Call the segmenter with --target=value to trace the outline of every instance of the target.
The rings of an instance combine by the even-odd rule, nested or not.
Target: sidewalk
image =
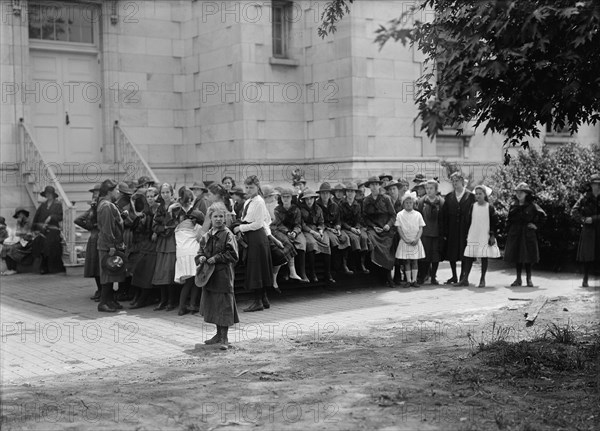
[[[62,275],[21,274],[0,279],[1,347],[1,384],[22,383],[38,377],[88,371],[163,358],[172,358],[185,355],[184,351],[214,334],[214,325],[206,325],[200,315],[177,316],[177,311],[155,313],[151,307],[135,310],[124,310],[114,314],[96,312],[97,303],[88,299],[95,289],[94,280]],[[240,313],[241,323],[231,330],[230,341],[240,344],[279,339],[283,342],[292,342],[296,339],[333,337],[337,333],[352,331],[355,335],[365,330],[366,323],[379,322],[383,325],[392,320],[410,323],[442,321],[444,314],[464,313],[466,322],[474,322],[484,312],[515,303],[507,298],[533,298],[538,295],[570,297],[600,292],[598,288],[582,288],[579,275],[534,272],[535,288],[508,288],[515,276],[508,270],[493,270],[487,277],[488,287],[484,289],[425,285],[418,289],[393,289],[374,285],[347,288],[340,283],[332,290],[317,288],[297,288],[272,299],[272,309],[254,313]],[[439,280],[447,279],[448,268],[441,268]],[[477,265],[472,272],[472,282],[480,278]],[[238,301],[238,308],[243,308],[248,301]],[[599,285],[598,280],[592,280],[592,284]]]

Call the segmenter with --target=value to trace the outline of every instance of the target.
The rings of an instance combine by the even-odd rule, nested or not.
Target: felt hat
[[[120,251],[116,251],[112,257],[107,253],[102,259],[101,264],[103,269],[110,273],[114,275],[125,274],[125,254]]]
[[[413,180],[413,183],[420,183],[426,181],[426,178],[424,174],[420,173],[418,173]]]
[[[205,262],[197,266],[196,272],[195,281],[196,286],[201,287],[205,286],[208,282],[214,271],[216,265],[211,265]]]
[[[337,183],[333,189],[335,191],[333,192],[338,191],[345,191],[345,186],[343,184],[339,183],[338,184]]]
[[[299,184],[306,184],[307,182],[302,176],[301,178],[295,179],[293,181],[293,186],[295,186]]]
[[[266,185],[261,186],[261,189],[264,197],[272,196],[275,195],[279,195],[279,192],[272,186],[268,184]]]
[[[236,186],[231,189],[230,194],[244,197],[245,196],[245,192],[240,186]]]
[[[283,188],[280,193],[281,196],[293,196],[296,194],[293,189],[289,188]]]
[[[452,173],[449,178],[451,182],[454,178],[460,178],[464,180],[466,179],[461,171],[456,171]]]
[[[353,182],[348,182],[350,183],[346,183],[345,188],[346,191],[353,191],[357,192],[359,190],[357,184]]]
[[[101,186],[101,183],[98,183],[97,185],[96,183],[92,189],[89,189],[89,192],[93,193],[100,190]]]
[[[150,178],[151,177],[145,176],[141,176],[137,181],[136,189],[137,188],[142,188],[147,186],[151,186],[155,185],[155,181]]]
[[[23,207],[17,207],[13,216],[14,219],[18,218],[19,213],[23,212],[26,216],[27,217],[29,217],[30,213],[28,210]]]
[[[590,182],[591,184],[596,183],[600,183],[600,174],[593,174],[590,178]]]
[[[205,183],[196,181],[188,188],[192,190],[197,190],[199,189],[204,191],[205,192],[209,191],[208,190],[204,184]]]
[[[118,185],[119,192],[123,194],[130,195],[131,195],[135,192],[134,191],[126,182],[120,182]]]
[[[307,188],[303,193],[301,197],[301,199],[312,198],[310,197],[315,198],[319,196],[319,195],[309,188]]]
[[[384,179],[388,179],[388,181],[389,181],[393,180],[393,176],[390,174],[382,173],[384,174],[379,175],[378,179],[379,178],[382,182]]]
[[[382,184],[382,181],[378,178],[380,177],[373,176],[368,179],[368,180],[364,182],[364,186],[367,187],[368,187],[372,184],[376,183],[378,184]]]
[[[102,194],[107,192],[116,188],[118,184],[114,181],[110,179],[106,179],[101,183],[100,188],[100,193]]]
[[[523,182],[520,182],[515,189],[516,193],[518,191],[522,191],[532,194],[534,193],[527,183]]]
[[[383,187],[387,190],[390,188],[394,186],[398,188],[399,189],[400,184],[396,181],[392,179],[388,184]]]
[[[325,192],[331,192],[332,190],[331,185],[327,182],[325,182],[321,184],[319,188],[318,193]]]
[[[41,196],[46,197],[47,197],[47,194],[53,194],[55,198],[58,198],[58,194],[56,192],[54,187],[49,185],[45,187],[45,188],[40,194]]]

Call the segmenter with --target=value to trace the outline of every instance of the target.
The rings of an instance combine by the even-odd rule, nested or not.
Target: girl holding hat
[[[228,212],[226,216],[225,224],[229,228],[232,224],[235,219],[235,215],[233,211],[233,201],[230,196],[229,192],[222,185],[213,183],[214,184],[209,185],[207,195],[206,197],[208,205],[220,202],[224,204]],[[205,218],[202,228],[202,233],[207,232],[210,228],[210,224],[211,222],[209,218]]]
[[[385,275],[385,279],[390,286],[394,285],[391,272],[394,267],[395,261],[393,253],[391,252],[393,240],[396,231],[393,227],[396,220],[396,214],[389,196],[382,194],[380,188],[382,182],[376,177],[371,177],[364,185],[370,189],[371,194],[364,199],[363,204],[363,220],[367,228],[367,232],[369,240],[373,247],[371,254],[371,262],[382,268],[382,275]]]
[[[228,328],[239,322],[239,318],[234,293],[234,282],[235,274],[234,269],[239,257],[237,242],[234,235],[225,225],[225,221],[228,211],[223,203],[218,202],[211,205],[207,211],[207,217],[211,222],[211,228],[201,238],[199,242],[199,250],[195,260],[199,272],[204,271],[204,266],[208,266],[211,273],[207,281],[196,276],[196,284],[201,285],[202,291],[200,307],[200,312],[205,322],[215,324],[217,329],[216,335],[205,341],[205,344],[220,344],[222,350],[226,350],[228,346]]]
[[[160,287],[161,296],[160,303],[153,310],[158,311],[165,310],[169,311],[174,310],[177,306],[180,292],[178,286],[174,284],[175,274],[175,267],[177,258],[176,251],[175,229],[177,225],[177,220],[173,219],[169,210],[170,206],[175,203],[173,196],[173,187],[168,183],[164,183],[160,188],[160,195],[157,201],[159,205],[153,220],[152,230],[157,236],[156,253],[157,259],[152,281],[152,284]]]
[[[444,199],[437,194],[439,183],[433,179],[427,181],[425,185],[426,195],[418,200],[417,209],[422,215],[425,223],[421,239],[425,252],[425,258],[419,261],[419,271],[417,283],[424,283],[426,275],[429,274],[432,285],[438,285],[437,274],[439,263],[442,259],[441,250],[442,243],[441,242],[442,209],[444,204]]]
[[[531,279],[531,265],[539,261],[538,241],[536,232],[539,225],[545,221],[546,213],[534,201],[534,195],[532,190],[526,183],[522,182],[515,189],[516,195],[509,209],[507,221],[507,238],[506,242],[504,260],[516,264],[516,269],[517,277],[511,286],[522,286],[522,280],[521,276],[523,266],[525,266],[528,287],[533,287],[533,283]]]
[[[366,230],[362,224],[362,207],[356,200],[356,194],[358,190],[356,183],[350,183],[345,186],[346,194],[346,199],[340,203],[340,212],[342,229],[348,237],[352,251],[360,253],[360,269],[362,273],[367,274],[370,272],[365,265],[366,257],[369,250],[369,244]]]
[[[425,223],[422,216],[418,211],[414,210],[414,206],[417,201],[417,196],[416,192],[404,193],[402,204],[404,209],[397,214],[395,225],[400,236],[400,240],[394,258],[406,261],[405,267],[408,281],[410,287],[420,287],[417,283],[418,264],[418,260],[425,258],[425,251],[420,238],[422,234]]]
[[[582,286],[589,287],[589,274],[594,264],[598,267],[600,260],[600,174],[594,174],[591,178],[591,189],[582,196],[577,202],[573,208],[572,217],[583,225],[578,246],[577,261],[582,262],[584,266],[584,272]]]
[[[306,276],[305,271],[306,238],[302,232],[302,215],[300,209],[291,202],[294,195],[293,189],[286,188],[281,191],[281,199],[282,203],[277,206],[274,211],[274,218],[271,227],[273,236],[279,240],[284,246],[283,252],[288,260],[288,267],[290,274],[290,278],[306,282],[310,282]],[[295,267],[298,267],[299,275]],[[276,282],[276,274],[274,278]]]
[[[269,239],[271,220],[260,190],[260,182],[257,176],[253,175],[247,178],[244,183],[247,197],[241,217],[241,224],[234,228],[234,234],[242,233],[247,244],[246,271],[244,281],[244,288],[253,292],[255,301],[243,311],[250,312],[261,311],[270,306],[265,288],[273,286],[272,261]]]
[[[326,273],[330,274],[331,258],[331,251],[328,236],[325,235],[324,230],[325,230],[323,213],[321,207],[315,203],[315,199],[319,195],[309,188],[304,190],[299,207],[301,211],[302,219],[302,228],[306,239],[307,267],[308,277],[311,282],[316,283],[318,280],[315,269],[315,255],[318,254],[322,255],[325,261]]]
[[[33,230],[43,234],[37,236],[33,242],[33,256],[41,256],[40,274],[53,273],[66,271],[62,259],[63,252],[61,238],[61,233],[60,224],[63,219],[63,208],[61,202],[57,201],[58,196],[53,186],[46,186],[44,191],[39,194],[47,199],[37,209],[32,222]]]
[[[101,287],[100,278],[100,263],[97,248],[98,234],[99,234],[97,222],[97,208],[100,184],[97,184],[94,188],[89,190],[92,194],[92,200],[89,209],[83,214],[75,219],[74,223],[78,226],[90,232],[86,246],[86,250],[84,266],[84,278],[94,278],[97,289],[95,293],[90,299],[96,301],[100,300]]]
[[[470,220],[470,225],[467,238],[467,245],[464,252],[465,257],[466,267],[463,272],[463,279],[459,281],[458,286],[469,286],[468,278],[474,261],[477,257],[481,259],[481,277],[478,287],[485,287],[485,276],[487,272],[489,258],[499,258],[501,254],[496,242],[498,222],[498,218],[493,206],[489,204],[489,196],[492,192],[491,188],[484,185],[479,185],[474,188],[476,202],[471,207],[467,215]]]

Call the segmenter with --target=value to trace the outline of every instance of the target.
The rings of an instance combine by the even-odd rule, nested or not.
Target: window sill
[[[299,66],[299,60],[281,58],[271,57],[269,59],[269,64],[274,65],[279,65],[284,66],[295,67]]]
[[[544,143],[549,144],[566,144],[570,142],[574,142],[577,138],[574,136],[569,135],[565,134],[566,135],[546,135],[544,139]]]

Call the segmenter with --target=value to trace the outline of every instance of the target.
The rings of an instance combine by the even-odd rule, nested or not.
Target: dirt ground
[[[598,349],[591,353],[590,347],[600,328],[598,317],[598,296],[591,293],[576,299],[552,298],[541,311],[534,325],[528,328],[523,317],[531,303],[526,301],[511,301],[509,306],[490,314],[438,316],[434,319],[408,322],[391,318],[356,329],[348,328],[311,338],[239,343],[226,352],[204,346],[184,352],[187,356],[176,359],[97,371],[90,374],[74,374],[32,381],[18,386],[5,386],[2,391],[2,430],[226,430],[264,429],[283,430],[317,429],[330,430],[392,429],[399,430],[523,430],[598,429],[600,418]],[[491,349],[495,341],[516,342],[540,337],[552,323],[573,328],[577,342],[566,347],[550,340],[544,343],[550,357],[555,348],[576,352],[574,366],[560,371],[525,356],[520,364],[498,361],[499,350]]]

